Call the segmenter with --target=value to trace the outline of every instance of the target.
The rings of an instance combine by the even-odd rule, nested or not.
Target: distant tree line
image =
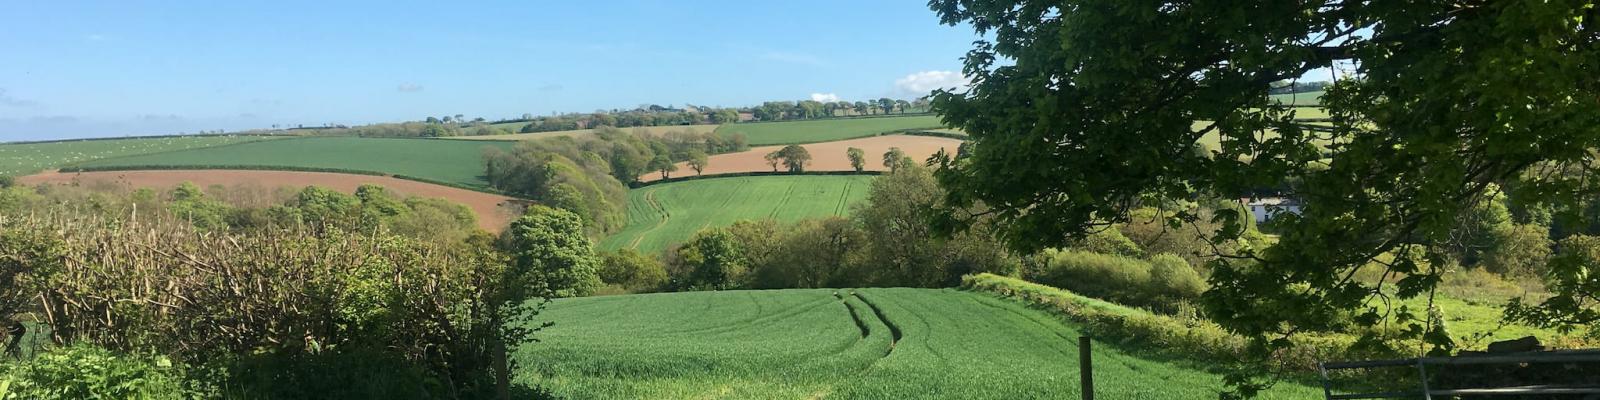
[[[488,120],[482,117],[468,118],[461,114],[425,117],[422,121],[371,124],[362,126],[328,125],[323,127],[293,128],[313,131],[320,134],[374,137],[441,137],[471,135],[480,136],[590,129],[605,126],[621,128],[735,123],[741,121],[741,114],[750,114],[754,120],[765,121],[803,120],[855,116],[921,113],[929,111],[929,101],[925,98],[906,100],[882,98],[876,100],[824,102],[811,100],[789,101],[768,101],[758,106],[729,108],[686,106],[679,108],[671,106],[645,105],[634,109],[597,111],[592,113],[569,113],[547,116],[536,116],[528,112],[515,119]],[[507,129],[506,124],[522,124]]]
[[[1282,81],[1274,82],[1268,90],[1268,94],[1282,94],[1301,93],[1319,91],[1325,90],[1332,83],[1327,81],[1315,81],[1305,82],[1284,80]]]

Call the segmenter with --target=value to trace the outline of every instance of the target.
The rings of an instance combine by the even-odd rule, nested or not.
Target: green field
[[[937,129],[942,127],[939,117],[930,115],[911,116],[878,117],[864,118],[846,118],[818,120],[728,124],[718,128],[717,132],[725,137],[738,133],[745,134],[751,146],[814,143],[872,136],[887,132],[911,129]]]
[[[1320,105],[1320,99],[1325,91],[1306,92],[1285,94],[1269,95],[1272,99],[1286,105]]]
[[[654,185],[632,190],[628,193],[628,221],[625,229],[601,241],[600,248],[607,249],[631,248],[648,253],[659,252],[674,243],[682,242],[702,228],[729,225],[740,220],[773,219],[783,221],[847,214],[851,205],[865,198],[872,176],[763,176],[703,179]]]
[[[907,398],[988,399],[1078,398],[1078,329],[1040,311],[986,295],[956,290],[890,288],[699,292],[595,297],[558,300],[537,319],[556,324],[535,336],[541,341],[517,349],[513,356],[520,366],[514,379],[519,385],[547,387],[564,399],[652,398],[892,399]],[[1093,353],[1097,396],[1108,399],[1214,399],[1222,378],[1197,369],[1133,357],[1099,342]],[[1320,390],[1282,382],[1260,399],[1321,398]]]
[[[481,177],[484,173],[483,148],[491,146],[505,148],[512,146],[510,142],[477,142],[416,139],[387,139],[344,137],[290,139],[256,142],[230,146],[198,149],[94,161],[82,164],[86,167],[198,166],[211,168],[234,166],[337,169],[403,175],[469,186],[482,187],[488,183]]]
[[[595,129],[572,130],[528,133],[515,133],[507,135],[481,135],[448,137],[444,139],[465,140],[490,140],[515,141],[537,139],[559,136],[567,136],[577,138],[591,135]],[[685,125],[681,126],[661,126],[620,128],[628,132],[641,132],[652,135],[659,135],[674,131],[699,133],[715,131],[719,125]],[[507,124],[496,124],[491,126],[516,125],[516,129],[507,129],[511,132],[517,132],[525,123],[509,123]],[[475,133],[477,128],[465,128],[464,132],[471,134]]]
[[[185,137],[136,138],[64,141],[39,143],[0,144],[0,175],[22,175],[92,160],[192,149],[273,139],[278,138],[265,136],[191,136]]]

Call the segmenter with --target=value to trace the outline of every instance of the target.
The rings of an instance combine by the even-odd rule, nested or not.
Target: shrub
[[[0,175],[0,189],[3,189],[15,186],[15,181],[14,177],[7,175]]]
[[[1167,313],[1174,312],[1197,299],[1205,287],[1199,276],[1187,262],[1175,255],[1161,254],[1148,261],[1124,256],[1074,251],[1046,250],[1042,268],[1031,280],[1072,290],[1089,296],[1152,309]]]
[[[1085,333],[1133,352],[1155,357],[1184,359],[1218,367],[1237,364],[1250,358],[1249,340],[1230,333],[1214,323],[1198,319],[1182,319],[1154,314],[1088,297],[1070,291],[992,274],[978,274],[962,277],[962,288],[1012,300],[1053,313],[1082,328]],[[1378,343],[1359,352],[1354,351],[1355,337],[1346,335],[1307,335],[1296,336],[1287,349],[1274,352],[1271,356],[1273,361],[1294,371],[1305,372],[1315,371],[1317,362],[1340,359],[1378,358],[1397,358],[1400,354],[1398,344],[1388,342]]]
[[[600,280],[606,284],[619,286],[627,292],[647,292],[661,289],[667,280],[667,272],[662,264],[653,258],[642,255],[632,249],[623,249],[615,252],[609,252],[601,254]]]
[[[185,390],[182,371],[166,358],[116,354],[103,348],[80,344],[43,353],[32,359],[2,366],[0,397],[7,398],[40,400],[115,399],[185,399],[200,396]]]

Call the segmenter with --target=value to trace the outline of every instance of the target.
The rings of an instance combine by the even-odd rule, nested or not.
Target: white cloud
[[[937,89],[946,89],[958,91],[964,91],[971,82],[959,72],[951,71],[923,71],[908,75],[895,81],[894,90],[897,95],[912,96],[924,96]]]
[[[109,38],[105,35],[97,33],[92,33],[84,36],[84,39],[90,41],[104,41]]]
[[[840,101],[840,97],[833,93],[813,93],[809,96],[812,101],[823,102],[836,102]]]
[[[411,84],[402,84],[397,86],[397,91],[405,93],[410,93],[419,92],[423,90],[423,86],[415,84]]]

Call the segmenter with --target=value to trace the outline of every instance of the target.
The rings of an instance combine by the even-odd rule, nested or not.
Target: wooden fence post
[[[1079,336],[1080,374],[1080,384],[1082,391],[1082,400],[1094,400],[1094,392],[1091,344],[1091,338],[1088,336]]]

